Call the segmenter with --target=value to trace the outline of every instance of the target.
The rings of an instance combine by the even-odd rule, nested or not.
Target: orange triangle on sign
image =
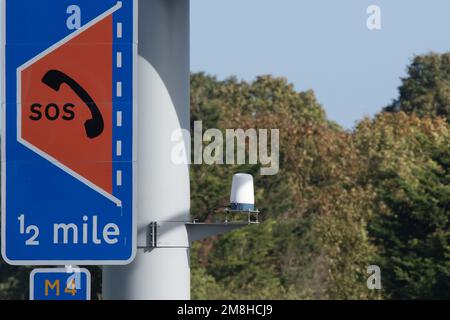
[[[21,123],[21,139],[33,146],[50,159],[57,161],[74,172],[112,195],[112,159],[113,149],[112,142],[113,50],[113,19],[110,15],[82,32],[75,37],[44,56],[23,70],[20,75]],[[81,86],[94,102],[102,117],[104,126],[100,135],[93,138],[88,136],[85,123],[94,116],[84,97],[77,92],[66,82],[61,84],[60,88],[56,90],[43,82],[43,78],[51,70],[56,70],[68,76]]]

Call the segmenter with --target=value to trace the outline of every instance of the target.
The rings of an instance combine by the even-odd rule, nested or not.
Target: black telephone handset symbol
[[[42,82],[54,90],[59,91],[62,84],[64,83],[70,87],[79,97],[86,105],[89,109],[93,118],[89,119],[84,123],[86,134],[91,140],[101,135],[104,129],[104,123],[102,115],[98,107],[86,90],[79,85],[76,81],[64,73],[60,71],[56,70],[51,70],[46,73],[42,79]]]

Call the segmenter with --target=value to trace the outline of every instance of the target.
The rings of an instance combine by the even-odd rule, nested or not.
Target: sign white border
[[[74,268],[41,268],[32,270],[30,274],[30,281],[29,298],[30,300],[34,300],[34,279],[36,274],[43,273],[67,273],[71,274],[80,273],[84,273],[86,276],[87,281],[86,284],[87,286],[86,291],[86,295],[87,299],[85,300],[91,300],[91,276],[90,271],[84,268],[72,267]]]
[[[1,255],[5,261],[10,265],[17,266],[42,266],[49,265],[53,266],[64,265],[127,265],[134,261],[137,253],[137,177],[136,167],[137,155],[138,93],[137,89],[138,85],[138,0],[133,0],[133,64],[132,68],[133,72],[133,138],[132,172],[133,177],[132,196],[132,251],[129,260],[12,260],[7,257],[6,252],[6,148],[6,71],[5,67],[6,57],[6,4],[7,0],[0,0],[1,19],[0,44],[1,63],[2,71],[0,75],[0,83],[1,91],[0,102],[2,119],[1,138],[1,239]]]

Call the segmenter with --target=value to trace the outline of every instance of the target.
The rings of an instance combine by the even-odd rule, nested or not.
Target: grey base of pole
[[[146,252],[142,249],[138,249],[137,255],[135,260],[131,265],[125,266],[105,267],[103,274],[103,298],[107,300],[190,300],[190,282],[189,249],[185,248],[156,248]]]

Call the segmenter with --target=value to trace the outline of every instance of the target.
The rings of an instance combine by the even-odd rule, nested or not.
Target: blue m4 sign
[[[71,268],[64,269],[62,268],[53,268],[51,269],[36,269],[31,272],[30,277],[30,300],[90,300],[91,292],[91,278],[90,273],[87,269]]]
[[[7,262],[14,265],[95,265],[126,264],[132,261],[136,252],[135,201],[135,136],[136,110],[137,4],[137,0],[1,0],[1,45],[2,73],[1,78],[2,146],[2,255]]]

